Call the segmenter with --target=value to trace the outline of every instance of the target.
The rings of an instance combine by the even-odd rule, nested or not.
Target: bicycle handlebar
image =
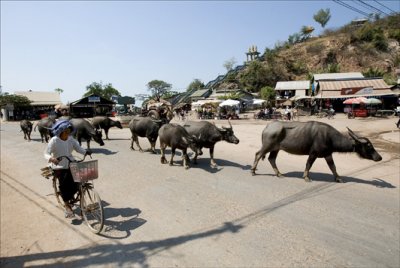
[[[82,162],[83,162],[88,154],[85,153],[84,157],[82,158],[84,159],[78,160],[71,160],[69,156],[63,156],[57,157],[57,160],[60,161],[63,159],[61,158],[65,158],[70,162],[68,163],[75,162],[79,162],[77,163]],[[91,158],[92,158],[90,154],[89,156]]]

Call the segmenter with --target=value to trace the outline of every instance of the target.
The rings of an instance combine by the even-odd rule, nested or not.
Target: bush
[[[324,42],[317,42],[313,43],[306,47],[307,54],[308,53],[316,54],[321,52],[325,47],[326,46],[322,43]]]
[[[388,37],[396,40],[399,42],[400,42],[400,29],[390,29],[388,33]]]

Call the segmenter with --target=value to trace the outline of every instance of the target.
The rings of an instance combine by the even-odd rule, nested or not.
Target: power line
[[[375,2],[388,10],[389,10],[393,13],[395,13],[397,12],[393,10],[379,2],[375,0],[373,1]]]
[[[369,17],[369,16],[370,15],[365,12],[354,7],[347,4],[340,0],[334,0],[332,1],[343,6],[360,14],[364,16]]]
[[[375,10],[379,12],[380,13],[382,13],[386,15],[390,15],[373,6],[361,0],[358,0],[358,2],[360,2],[371,9],[371,10]]]
[[[358,0],[356,1],[357,0],[353,0],[351,1],[364,9],[367,9],[366,13],[367,12],[377,13],[376,10],[369,7],[365,5],[365,4]]]

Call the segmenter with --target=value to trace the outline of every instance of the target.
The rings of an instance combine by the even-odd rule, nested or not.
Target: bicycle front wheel
[[[91,184],[87,184],[82,187],[80,204],[83,218],[87,224],[91,231],[97,234],[101,232],[104,224],[104,215],[102,203],[99,194],[96,192]]]

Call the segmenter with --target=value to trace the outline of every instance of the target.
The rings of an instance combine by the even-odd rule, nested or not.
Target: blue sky
[[[85,92],[86,86],[94,82],[110,83],[123,95],[148,94],[147,83],[155,79],[172,84],[172,90],[184,91],[195,78],[205,83],[227,72],[223,64],[234,57],[238,66],[246,60],[245,54],[251,45],[256,45],[261,53],[267,48],[273,48],[277,41],[286,41],[289,35],[300,31],[302,25],[311,25],[316,29],[314,34],[318,35],[322,30],[320,25],[312,19],[317,10],[329,8],[331,12],[331,18],[325,28],[337,28],[364,16],[332,1],[39,1],[1,1],[1,84],[3,92],[26,91],[52,91],[56,88],[64,89],[61,98],[64,103],[80,99]],[[400,9],[398,1],[363,1],[390,14],[386,6],[398,13]],[[347,3],[367,13],[372,13],[361,2],[349,1]]]

